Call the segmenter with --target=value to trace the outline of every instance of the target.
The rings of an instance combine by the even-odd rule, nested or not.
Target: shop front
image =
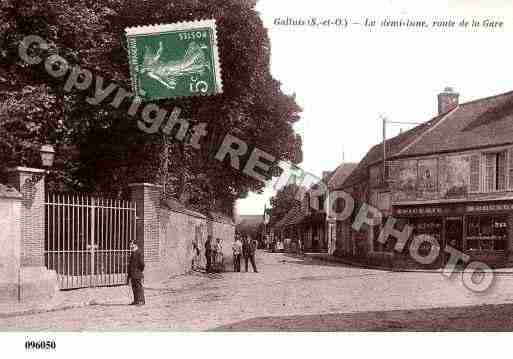
[[[326,217],[325,213],[319,212],[315,212],[303,218],[302,223],[305,229],[305,236],[303,239],[303,247],[304,251],[321,252],[327,251],[328,247],[326,237]]]
[[[472,260],[480,260],[492,266],[505,266],[508,262],[508,255],[511,247],[513,222],[513,200],[498,200],[494,201],[477,201],[473,202],[422,204],[424,203],[397,204],[393,206],[393,216],[413,227],[412,237],[410,241],[416,236],[423,235],[428,235],[436,239],[440,246],[442,255],[438,258],[436,265],[443,266],[449,258],[449,254],[444,250],[447,245],[470,256]],[[418,249],[421,255],[429,253],[430,245],[426,242],[426,247]]]

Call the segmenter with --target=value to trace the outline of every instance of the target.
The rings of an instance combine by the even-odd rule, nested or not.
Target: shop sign
[[[404,216],[437,216],[457,214],[461,213],[463,208],[460,206],[450,206],[446,207],[438,206],[419,206],[415,207],[394,207],[394,215],[399,217]]]
[[[438,207],[412,207],[410,208],[397,208],[395,212],[398,215],[431,215],[435,214],[436,215],[440,215],[443,213],[442,208]]]
[[[508,211],[513,211],[513,203],[506,203],[502,204],[479,204],[467,205],[466,210],[467,213],[480,212],[487,212]]]

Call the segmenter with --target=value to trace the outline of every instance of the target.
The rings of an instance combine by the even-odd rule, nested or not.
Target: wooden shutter
[[[497,161],[497,190],[502,191],[506,190],[506,186],[507,172],[506,174],[507,166],[507,153],[508,152],[504,151],[498,154]]]
[[[470,192],[479,192],[480,188],[480,155],[476,154],[477,155],[472,155],[470,161]]]
[[[492,192],[495,190],[495,186],[496,164],[496,160],[497,156],[494,152],[490,154],[485,154],[485,186],[486,192]]]
[[[512,190],[513,190],[513,149],[510,149],[509,152],[509,173],[509,189]]]

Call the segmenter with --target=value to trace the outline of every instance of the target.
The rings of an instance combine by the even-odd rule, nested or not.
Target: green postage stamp
[[[132,27],[125,29],[127,38],[132,86],[133,93],[144,101],[202,95],[214,95],[222,92],[222,82],[217,43],[216,20],[200,20],[196,21],[147,26]]]

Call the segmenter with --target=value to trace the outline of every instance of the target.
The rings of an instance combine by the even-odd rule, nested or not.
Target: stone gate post
[[[20,295],[19,289],[20,289],[19,283],[21,256],[21,205],[22,197],[20,193],[13,188],[0,184],[0,225],[2,229],[0,233],[0,248],[3,248],[0,252],[0,302],[18,300]]]
[[[159,214],[162,191],[162,186],[146,183],[129,184],[131,192],[131,200],[136,203],[136,240],[139,247],[143,250],[145,263],[146,262],[145,277],[148,281],[152,281],[160,269],[160,227]]]
[[[19,215],[20,229],[20,269],[19,280],[20,300],[27,300],[36,299],[40,300],[53,297],[58,290],[58,285],[56,272],[48,270],[45,265],[44,251],[45,241],[45,170],[22,167],[8,169],[8,184],[17,190],[21,195],[21,203]]]

